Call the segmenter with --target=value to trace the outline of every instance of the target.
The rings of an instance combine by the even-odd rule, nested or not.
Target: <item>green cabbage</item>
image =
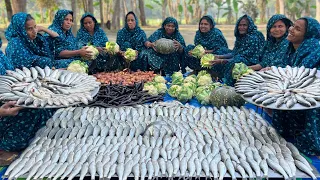
[[[184,79],[184,83],[189,83],[187,82],[196,83],[197,79],[196,81],[196,76],[194,75],[190,75],[192,76],[189,76]]]
[[[185,86],[182,86],[180,91],[179,92],[177,96],[177,98],[179,101],[184,103],[191,99],[192,99],[193,95],[193,93],[192,89]]]
[[[192,56],[199,59],[203,57],[202,56],[206,55],[205,54],[205,50],[202,45],[201,46],[200,44],[196,46],[191,52]]]
[[[136,58],[137,52],[131,48],[127,48],[127,50],[125,52],[124,56],[126,60],[130,62],[135,60]]]
[[[67,70],[70,71],[80,73],[87,73],[88,71],[88,65],[84,62],[83,62],[80,60],[77,60],[73,61],[68,65]]]
[[[166,82],[165,78],[160,75],[156,75],[153,80],[154,82],[161,83],[166,83]]]
[[[196,96],[197,100],[201,103],[200,104],[204,105],[208,105],[210,102],[210,98],[211,90],[209,86],[200,86],[202,87],[198,87],[196,91]]]
[[[167,90],[167,87],[165,83],[156,83],[154,86],[156,87],[158,94],[165,94]]]
[[[114,55],[120,51],[120,49],[119,45],[115,42],[106,42],[106,47],[105,47],[107,52],[110,54]]]
[[[254,71],[245,64],[243,63],[236,63],[233,68],[232,71],[232,75],[233,79],[237,80],[244,75],[246,75]]]
[[[185,83],[184,82],[183,87],[185,87],[190,88],[194,94],[195,92],[197,87],[195,83],[189,82]]]
[[[204,86],[209,85],[213,83],[212,79],[210,75],[204,75],[199,77],[197,82],[198,86]]]
[[[180,72],[174,72],[172,76],[171,75],[172,79],[172,84],[177,85],[182,85],[183,81],[184,81],[183,74]]]
[[[181,86],[177,85],[173,85],[169,88],[168,93],[171,97],[177,97],[177,96],[180,92],[182,88]]]
[[[143,90],[148,91],[148,94],[153,95],[158,95],[158,91],[157,89],[154,85],[150,84],[146,84],[148,83],[144,84],[144,86]]]
[[[207,54],[203,56],[202,57],[200,61],[202,67],[206,68],[210,68],[213,66],[210,64],[211,63],[209,62],[214,60],[214,55],[212,54]]]
[[[99,53],[98,49],[91,45],[88,45],[87,48],[88,51],[91,51],[90,56],[90,58],[86,59],[88,58],[83,58],[86,60],[92,60],[96,59],[99,54]]]

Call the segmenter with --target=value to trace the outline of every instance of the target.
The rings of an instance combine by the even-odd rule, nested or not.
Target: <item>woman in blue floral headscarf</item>
[[[89,58],[90,56],[91,51],[86,50],[86,47],[82,47],[82,46],[81,42],[80,45],[77,40],[72,33],[71,26],[72,28],[73,22],[73,12],[69,10],[58,10],[56,14],[52,24],[48,28],[58,33],[60,37],[63,41],[64,42],[57,46],[55,46],[56,55],[55,58],[56,59],[55,63],[55,67],[58,68],[66,68],[69,64],[71,62],[76,58],[80,59],[78,58],[84,57]]]
[[[5,33],[6,37],[8,41],[8,45],[6,49],[6,54],[8,58],[12,61],[14,67],[17,68],[36,66],[39,66],[43,68],[46,66],[52,67],[54,62],[54,52],[51,45],[62,40],[59,38],[57,33],[40,26],[37,26],[34,20],[30,14],[22,13],[16,13],[12,18],[12,20],[8,28]],[[45,37],[37,32],[43,31],[49,33],[50,37]]]
[[[273,16],[272,16],[268,22],[267,27],[267,40],[263,49],[261,50],[259,58],[259,64],[251,66],[249,67],[255,70],[259,70],[266,67],[271,66],[285,66],[286,62],[284,62],[282,58],[285,53],[286,53],[289,43],[290,42],[286,39],[288,34],[288,30],[292,23],[285,15],[277,14]]]
[[[224,75],[224,80],[227,85],[234,85],[234,80],[232,77],[232,70],[235,63],[239,63],[241,62],[249,66],[254,65],[259,63],[258,59],[260,50],[264,45],[265,40],[263,34],[258,30],[251,17],[247,15],[243,15],[245,16],[240,17],[237,22],[235,27],[234,34],[236,38],[234,49],[232,50],[231,55],[216,56],[216,59],[212,61],[212,64],[225,64]],[[233,59],[225,59],[229,57]]]
[[[163,70],[165,75],[170,75],[174,72],[179,71],[183,60],[184,54],[185,43],[184,39],[180,33],[179,31],[178,22],[172,17],[167,17],[162,24],[162,27],[156,31],[150,36],[145,44],[146,48],[150,48],[145,51],[145,58],[147,58],[148,65],[149,65],[151,70],[159,71]],[[174,42],[175,49],[178,51],[167,55],[156,52],[153,47],[154,47],[154,42],[160,39],[163,38],[172,39]],[[182,71],[184,71],[183,67],[182,66]]]
[[[137,51],[138,54],[137,59],[132,62],[131,61],[130,69],[136,71],[136,70],[140,70],[144,71],[147,70],[147,62],[144,61],[142,51],[145,47],[144,44],[147,40],[145,32],[140,28],[138,23],[138,19],[134,13],[133,12],[129,12],[125,17],[125,27],[118,31],[117,36],[117,44],[119,45],[122,52],[121,55],[124,56],[124,52],[125,52],[127,48],[131,48]]]
[[[311,109],[313,110],[293,111],[273,111],[273,118],[272,122],[274,127],[278,130],[280,134],[286,137],[289,136],[295,136],[295,144],[298,149],[302,152],[306,154],[313,155],[320,155],[320,109]],[[304,66],[307,68],[320,68],[320,25],[318,21],[312,18],[308,17],[304,17],[297,20],[294,24],[289,30],[289,34],[287,38],[290,43],[286,53],[283,58],[290,66],[297,67]]]
[[[11,59],[10,61],[2,51],[1,49],[2,45],[2,41],[0,37],[0,74],[2,75],[6,73],[6,70],[13,70],[14,68],[12,64]]]
[[[215,22],[211,15],[206,15],[201,18],[199,22],[199,29],[196,33],[194,40],[194,45],[188,45],[185,49],[186,56],[185,59],[185,65],[194,70],[197,71],[201,70],[200,60],[192,56],[190,51],[200,44],[201,45],[206,49],[206,53],[219,54],[223,53],[223,49],[228,49],[228,46],[226,41],[222,33],[219,29],[215,28]]]

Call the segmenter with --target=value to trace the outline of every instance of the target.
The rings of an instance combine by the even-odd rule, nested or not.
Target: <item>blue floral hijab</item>
[[[105,32],[104,32],[102,28],[100,28],[96,19],[91,13],[85,13],[80,20],[81,26],[77,33],[77,41],[83,46],[87,45],[89,43],[92,45],[99,47],[104,47],[106,42],[108,41],[108,39]],[[94,26],[94,33],[95,34],[91,35],[84,26],[84,19],[87,17],[91,17],[95,25]]]
[[[72,32],[72,28],[70,28],[65,34],[62,28],[62,26],[64,22],[65,17],[69,14],[71,14],[73,17],[73,12],[70,10],[58,10],[56,14],[55,15],[53,22],[48,28],[58,33],[62,39],[66,42],[63,46],[59,47],[59,50],[57,51],[68,50],[75,50],[79,49],[79,45],[77,42],[77,41]]]
[[[304,40],[296,50],[293,47],[292,43],[290,43],[288,50],[287,56],[286,56],[288,64],[292,66],[304,66],[308,68],[320,68],[320,43],[319,45],[320,39],[320,26],[319,22],[315,19],[310,17],[302,17],[304,18],[299,18],[305,20],[306,24],[306,32],[304,36]]]
[[[288,30],[291,25],[292,27],[292,22],[284,15],[280,14],[276,14],[271,17],[268,22],[267,27],[267,40],[265,45],[261,52],[260,57],[260,64],[262,67],[273,66],[285,66],[286,63],[282,58],[286,52],[289,44],[289,42],[286,38],[288,34]],[[287,30],[285,34],[278,41],[272,36],[271,35],[270,31],[274,24],[279,21],[282,21],[286,26]]]
[[[148,41],[153,42],[154,42],[159,39],[164,38],[175,40],[179,42],[183,47],[185,47],[185,43],[184,39],[181,34],[180,35],[178,23],[176,19],[172,17],[167,17],[163,22],[161,28],[160,28],[151,35],[148,39]],[[164,26],[169,23],[173,23],[175,26],[175,30],[173,34],[169,36],[169,35],[166,34],[165,28]]]
[[[147,40],[145,32],[139,27],[139,23],[138,19],[135,14],[131,11],[130,13],[129,11],[125,17],[125,27],[118,31],[117,36],[117,45],[118,43],[122,51],[124,51],[128,48],[131,48],[140,51],[144,48],[144,44]],[[132,30],[129,29],[127,22],[127,16],[131,14],[134,16],[136,24],[135,28]]]
[[[27,67],[36,66],[36,65],[44,68],[46,66],[53,66],[53,61],[54,55],[51,50],[49,42],[41,34],[37,34],[37,36],[34,40],[30,40],[25,29],[25,24],[27,20],[28,14],[23,12],[21,12],[14,15],[13,16],[10,24],[8,28],[5,33],[7,39],[9,43],[6,49],[6,53],[8,58],[13,62],[14,67],[18,67],[20,68],[24,66]]]
[[[209,50],[213,50],[213,54],[214,53],[219,49],[222,48],[226,48],[227,50],[228,46],[227,43],[222,33],[219,29],[215,28],[216,23],[215,22],[212,16],[208,15],[206,15],[201,18],[199,22],[199,29],[196,33],[194,41],[195,46],[196,45],[200,44],[204,47]],[[203,19],[205,19],[210,23],[212,27],[210,31],[206,33],[202,33],[200,30],[200,24]]]
[[[251,65],[258,64],[258,58],[260,49],[264,46],[264,38],[263,34],[259,31],[258,32],[257,27],[252,19],[249,15],[243,15],[245,16],[240,17],[237,22],[235,27],[234,34],[236,38],[236,40],[234,48],[232,52],[235,57],[234,58],[236,62],[242,62],[246,64],[247,65]],[[248,30],[246,34],[244,35],[240,35],[238,28],[240,21],[245,17],[248,21]]]

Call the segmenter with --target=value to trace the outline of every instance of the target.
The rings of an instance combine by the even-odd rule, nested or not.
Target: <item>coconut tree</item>
[[[223,6],[226,2],[225,2],[222,0],[213,0],[213,2],[217,7],[217,23],[219,23],[219,19],[220,11],[221,10]]]

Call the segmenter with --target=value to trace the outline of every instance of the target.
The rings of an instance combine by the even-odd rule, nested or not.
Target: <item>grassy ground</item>
[[[198,27],[197,25],[180,25],[179,28],[181,33],[184,38],[187,45],[189,44],[193,44],[195,33],[197,31]],[[233,48],[235,39],[234,34],[234,25],[217,25],[216,27],[220,29],[223,33],[228,43],[230,49],[232,49]],[[112,31],[105,29],[105,33],[106,32],[109,39],[109,41],[115,41],[116,39],[116,31]],[[158,27],[153,26],[150,26],[141,28],[145,30],[147,37],[151,35]],[[0,27],[0,36],[2,39],[3,43],[2,50],[4,50],[7,45],[7,42],[4,36],[4,31],[5,31],[4,27]],[[266,34],[266,26],[264,25],[259,25],[258,28],[264,34]],[[45,26],[49,26],[47,25],[42,25]]]

